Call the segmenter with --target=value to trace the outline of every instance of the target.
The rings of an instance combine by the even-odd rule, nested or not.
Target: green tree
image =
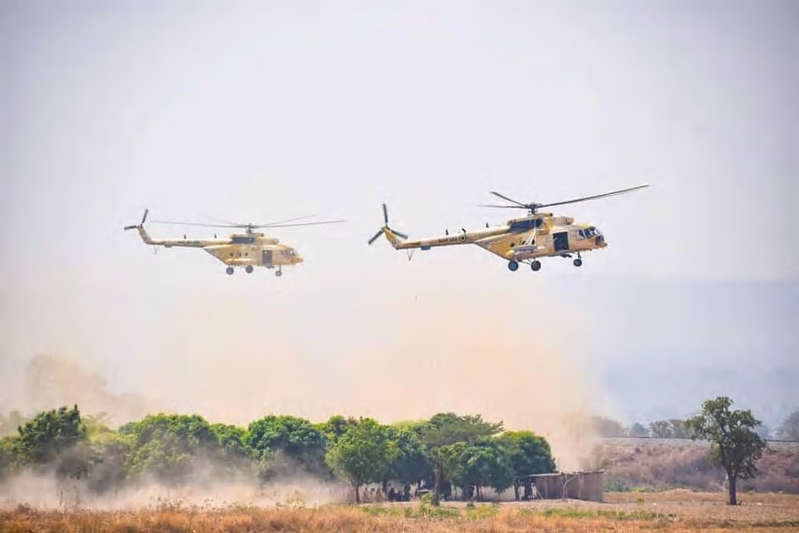
[[[325,438],[328,443],[334,443],[351,426],[357,425],[358,421],[351,417],[345,417],[341,415],[333,415],[325,422],[315,426],[318,430],[322,432]]]
[[[210,428],[216,437],[219,445],[225,457],[233,459],[240,458],[250,458],[253,451],[247,444],[247,430],[238,426],[219,423],[211,424]]]
[[[19,463],[17,452],[18,447],[17,444],[18,437],[8,436],[0,438],[0,480],[16,471]]]
[[[127,480],[128,475],[126,465],[126,460],[131,448],[129,439],[113,431],[95,433],[90,437],[91,457],[91,469],[88,473],[87,485],[90,490],[100,493],[117,489]]]
[[[798,410],[791,413],[782,423],[777,432],[778,438],[786,440],[794,440],[799,441],[799,410]]]
[[[126,460],[126,466],[132,474],[148,473],[165,482],[177,484],[185,482],[196,468],[201,459],[219,456],[219,442],[210,425],[205,419],[197,415],[174,415],[158,414],[146,416],[143,420],[126,424],[119,429],[120,434],[128,437],[131,449]]]
[[[497,441],[507,452],[514,474],[514,487],[515,499],[519,499],[519,487],[517,479],[534,474],[553,472],[556,467],[549,444],[544,437],[537,435],[531,431],[508,431],[497,437]],[[530,496],[531,488],[525,484],[525,498]]]
[[[673,429],[671,423],[667,420],[657,420],[659,421],[654,421],[649,424],[649,431],[652,437],[659,438],[669,438],[673,437]]]
[[[288,458],[309,472],[324,473],[325,438],[322,432],[307,420],[291,416],[280,416],[270,415],[251,423],[248,429],[246,444],[253,449],[256,456],[262,460],[268,459],[269,455]]]
[[[391,448],[390,461],[387,478],[394,479],[405,484],[417,483],[423,479],[427,479],[432,473],[429,457],[424,446],[414,432],[406,429],[398,429],[394,427],[387,427],[387,431]]]
[[[670,430],[671,438],[691,438],[692,434],[692,431],[688,424],[686,420],[680,419],[669,419]]]
[[[372,419],[367,418],[361,420],[355,425],[348,428],[330,448],[326,455],[327,463],[335,473],[348,480],[355,492],[356,503],[360,503],[359,487],[366,483],[379,482],[386,478],[390,468],[392,449],[387,429]]]
[[[647,437],[649,434],[648,430],[641,424],[635,421],[630,427],[628,431],[628,436],[633,437]]]
[[[732,400],[726,397],[717,397],[716,399],[704,401],[701,414],[687,420],[687,425],[693,433],[693,438],[711,441],[711,462],[724,468],[727,473],[730,505],[737,504],[736,489],[737,478],[747,479],[756,476],[756,461],[761,457],[766,444],[754,430],[760,423],[749,410],[731,410]]]
[[[514,473],[510,457],[505,447],[496,440],[488,438],[484,438],[465,443],[456,443],[445,450],[449,455],[446,462],[451,470],[451,476],[453,481],[468,492],[474,486],[477,498],[481,498],[481,487],[490,486],[501,492],[508,488],[514,482]]]
[[[17,444],[20,457],[24,463],[39,465],[52,462],[62,453],[87,439],[87,431],[85,426],[82,422],[78,407],[74,406],[71,410],[63,406],[57,410],[48,411],[37,414],[34,419],[18,428],[19,436]]]
[[[432,464],[434,477],[433,504],[438,505],[440,500],[442,484],[450,480],[448,466],[454,464],[449,460],[451,451],[442,448],[460,442],[469,442],[484,437],[489,437],[503,430],[503,422],[495,423],[484,421],[480,415],[468,415],[460,416],[451,412],[435,414],[426,424],[419,426],[417,430],[421,440],[429,451]]]

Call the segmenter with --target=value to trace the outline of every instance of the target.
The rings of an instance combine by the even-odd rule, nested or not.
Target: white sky
[[[799,375],[796,338],[797,238],[788,203],[796,199],[799,164],[799,9],[795,2],[229,2],[0,2],[0,169],[3,222],[1,367],[10,377],[35,352],[57,353],[88,360],[121,388],[139,388],[170,358],[191,361],[190,348],[207,347],[204,357],[221,362],[231,335],[253,337],[244,353],[264,358],[263,344],[299,343],[308,362],[328,361],[330,343],[355,351],[352,335],[380,344],[394,337],[358,326],[417,301],[417,313],[444,308],[450,299],[477,313],[495,313],[515,332],[544,313],[555,328],[570,324],[564,340],[587,356],[601,385],[611,389],[631,375],[659,383],[634,393],[608,391],[607,408],[624,416],[648,416],[647,404],[682,413],[697,403],[655,374],[676,361],[693,369],[699,400],[728,384],[753,406],[778,405],[779,413],[799,404],[796,391],[778,377]],[[611,246],[587,257],[580,272],[563,260],[547,260],[542,271],[509,273],[502,262],[474,246],[420,253],[410,262],[381,241],[368,248],[364,242],[381,225],[380,203],[387,200],[393,225],[415,238],[504,219],[507,213],[479,208],[491,188],[524,200],[553,201],[646,182],[653,188],[620,198],[569,206],[557,211],[600,226]],[[121,226],[135,223],[148,206],[154,218],[270,220],[313,213],[349,219],[349,224],[276,233],[299,250],[307,262],[277,280],[266,271],[229,278],[210,256],[193,250],[150,251]],[[766,380],[750,387],[741,359],[755,364]],[[189,328],[188,339],[164,341],[178,322]],[[701,379],[705,357],[726,375]],[[151,226],[154,236],[183,230]],[[618,338],[648,331],[632,344]],[[593,343],[599,329],[617,333]],[[339,312],[341,300],[363,302]],[[647,312],[629,313],[639,299]]]

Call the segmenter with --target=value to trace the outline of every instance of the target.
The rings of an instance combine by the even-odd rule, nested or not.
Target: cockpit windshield
[[[597,228],[593,226],[590,227],[586,229],[580,230],[579,234],[583,237],[586,238],[591,238],[597,235],[599,235],[599,232]]]

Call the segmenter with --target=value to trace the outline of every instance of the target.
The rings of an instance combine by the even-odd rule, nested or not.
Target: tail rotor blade
[[[388,220],[387,207],[385,203],[383,203],[382,206],[384,217],[384,221],[386,225],[388,224]]]
[[[371,245],[376,240],[383,234],[383,229],[381,229],[371,238],[369,239],[368,244]]]
[[[140,225],[143,225],[148,215],[149,209],[145,209],[143,216],[141,220]]]
[[[122,228],[125,230],[135,229],[139,226],[133,225],[129,225]]]
[[[401,232],[395,230],[391,228],[388,228],[391,232],[400,237],[404,239],[408,239],[408,235],[405,234]]]

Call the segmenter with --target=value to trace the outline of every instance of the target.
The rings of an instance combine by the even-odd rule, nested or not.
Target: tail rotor
[[[123,229],[125,230],[136,229],[142,227],[145,222],[148,215],[149,210],[145,209],[144,213],[140,222],[138,225],[129,225],[124,227]]]
[[[409,237],[407,235],[401,232],[391,228],[388,224],[388,216],[387,207],[385,203],[383,203],[382,206],[384,218],[384,226],[380,228],[381,229],[368,240],[368,244],[370,245],[379,238],[382,234],[386,234],[391,238],[388,234],[389,233],[395,236],[403,239],[407,239]]]

